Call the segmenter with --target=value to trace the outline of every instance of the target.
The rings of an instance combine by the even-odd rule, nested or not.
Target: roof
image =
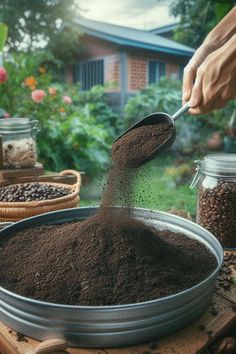
[[[96,37],[107,40],[122,46],[126,46],[145,49],[154,51],[159,52],[177,55],[186,57],[190,57],[194,54],[194,49],[185,45],[178,43],[174,41],[149,32],[144,30],[136,29],[131,28],[113,24],[93,20],[82,17],[77,17],[73,22],[69,23],[65,23],[65,26],[71,25],[82,32],[90,35]]]
[[[149,32],[158,35],[164,35],[170,33],[171,33],[175,30],[180,26],[180,23],[174,23],[172,24],[171,24],[159,27],[154,28],[149,30]],[[188,28],[188,24],[184,23],[186,24],[181,24],[181,28]]]
[[[148,32],[158,34],[163,34],[171,32],[176,29],[179,25],[179,23],[175,23],[171,24],[159,27],[154,28],[148,31]]]

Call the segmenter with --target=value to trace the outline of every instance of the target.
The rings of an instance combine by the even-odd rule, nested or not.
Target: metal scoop
[[[118,137],[116,138],[115,142],[126,134],[132,130],[145,125],[152,125],[162,123],[167,123],[171,125],[172,127],[172,133],[158,148],[154,150],[152,154],[148,156],[146,160],[141,164],[143,164],[151,160],[157,156],[160,153],[166,150],[174,143],[176,135],[175,122],[178,118],[188,111],[189,107],[189,102],[188,102],[175,113],[172,116],[166,113],[162,112],[153,113],[143,118],[136,123],[124,132]]]

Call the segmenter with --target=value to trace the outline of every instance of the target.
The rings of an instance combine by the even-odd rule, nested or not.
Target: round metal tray
[[[189,324],[202,314],[208,307],[212,299],[215,279],[223,260],[223,249],[215,237],[205,229],[190,221],[167,213],[140,209],[133,209],[133,213],[136,218],[160,228],[168,228],[176,232],[180,232],[201,242],[215,255],[218,265],[209,277],[194,287],[174,295],[155,300],[134,304],[110,306],[78,306],[54,304],[35,300],[18,295],[0,287],[0,319],[8,326],[28,336],[41,340],[58,337],[64,338],[71,346],[80,347],[112,347],[136,344],[152,340],[171,333]],[[84,219],[97,212],[97,208],[75,208],[45,214],[29,218],[7,227],[0,232],[0,237],[9,236],[13,233],[22,229],[43,224],[53,224]]]

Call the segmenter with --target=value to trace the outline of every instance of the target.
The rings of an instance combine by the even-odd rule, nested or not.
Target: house
[[[172,39],[173,37],[174,31],[178,28],[179,24],[178,23],[174,23],[172,24],[163,26],[154,28],[148,31],[148,32],[153,34],[162,36],[163,37],[168,39]]]
[[[136,29],[88,19],[83,17],[78,17],[74,22],[65,24],[65,26],[71,26],[81,33],[81,43],[84,49],[82,53],[78,56],[76,66],[67,69],[67,80],[71,82],[80,82],[83,90],[88,90],[95,85],[104,85],[111,99],[114,104],[122,107],[125,103],[127,98],[137,93],[140,89],[144,88],[150,84],[157,82],[164,76],[178,78],[182,77],[183,69],[195,50],[189,47],[145,30]]]

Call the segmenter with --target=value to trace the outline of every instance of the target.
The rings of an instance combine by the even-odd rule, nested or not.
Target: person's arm
[[[192,94],[194,82],[196,78],[197,70],[207,57],[208,55],[216,50],[226,43],[236,32],[236,5],[222,20],[207,36],[201,46],[197,49],[195,53],[184,70],[183,83],[183,103],[189,100]]]
[[[224,107],[229,100],[236,98],[236,33],[221,47],[210,54],[198,68],[195,82],[193,88],[190,101],[190,108],[189,112],[192,114],[202,114]]]
[[[212,31],[208,34],[203,43],[203,45],[210,46],[213,50],[217,49],[223,45],[235,34],[236,34],[236,6],[234,6],[234,8],[216,25]]]

